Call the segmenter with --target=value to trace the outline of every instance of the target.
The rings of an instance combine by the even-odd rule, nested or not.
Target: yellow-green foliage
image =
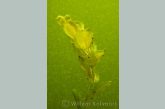
[[[104,55],[105,51],[103,50],[97,50],[97,46],[96,45],[93,41],[93,32],[89,29],[84,29],[84,24],[81,22],[72,20],[69,14],[64,16],[59,16],[56,18],[58,23],[63,29],[66,34],[70,39],[70,40],[74,47],[77,52],[79,59],[80,64],[83,70],[87,73],[89,81],[90,80],[93,84],[93,82],[97,82],[99,80],[99,76],[97,75],[93,72],[93,68],[100,60],[103,55]]]

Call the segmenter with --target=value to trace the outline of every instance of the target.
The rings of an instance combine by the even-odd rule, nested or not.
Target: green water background
[[[79,64],[77,55],[72,46],[72,45],[62,29],[56,22],[56,18],[59,14],[63,16],[67,14],[71,15],[72,19],[81,21],[85,24],[85,28],[91,28],[94,34],[94,41],[97,45],[98,49],[102,50],[102,49],[106,48],[105,56],[101,60],[99,64],[95,68],[95,70],[100,77],[100,82],[107,81],[111,80],[112,82],[111,86],[95,97],[90,103],[95,102],[112,103],[116,102],[118,106],[92,106],[88,106],[87,109],[119,109],[119,1],[117,0],[57,0],[48,0],[47,5],[47,14],[48,12],[47,21],[47,74],[47,105],[48,109],[65,109],[62,105],[62,100],[67,100],[70,102],[75,102],[72,93],[72,89],[77,89],[83,97],[84,97],[88,88],[90,84],[85,73],[81,68]],[[69,105],[66,109],[77,109],[77,107]]]

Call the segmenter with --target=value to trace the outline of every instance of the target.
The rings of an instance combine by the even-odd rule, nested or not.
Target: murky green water
[[[77,109],[77,106],[72,106],[72,102],[75,102],[72,93],[72,89],[77,89],[80,94],[84,97],[88,88],[91,83],[87,80],[87,76],[81,68],[79,64],[77,54],[74,49],[68,38],[56,21],[56,17],[59,15],[63,16],[67,14],[71,15],[72,19],[81,21],[85,24],[85,28],[91,28],[94,34],[94,41],[97,45],[98,49],[102,50],[102,49],[106,48],[105,56],[101,60],[99,64],[95,68],[95,70],[100,77],[100,82],[112,80],[112,84],[105,90],[101,93],[97,95],[94,99],[89,101],[90,105],[86,106],[86,109],[118,109],[119,107],[119,47],[119,1],[117,0],[69,0],[48,0],[47,5],[48,6],[47,33],[48,38],[47,39],[47,54],[48,58],[47,67],[47,81],[48,86],[47,90],[48,94],[47,99],[48,109],[63,109],[62,101],[67,100],[70,104],[65,103],[67,109]],[[111,105],[105,106],[98,104],[101,103],[111,103]],[[117,106],[112,104],[116,102]]]

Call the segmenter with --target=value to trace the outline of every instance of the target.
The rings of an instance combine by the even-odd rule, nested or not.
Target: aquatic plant
[[[69,38],[78,55],[79,62],[81,67],[85,72],[87,75],[88,79],[91,83],[86,95],[84,98],[84,102],[87,102],[87,100],[92,99],[95,95],[103,90],[111,84],[111,81],[108,81],[98,85],[99,77],[93,70],[95,66],[99,63],[101,59],[104,55],[105,54],[105,50],[97,50],[97,46],[94,42],[93,37],[93,31],[92,33],[91,29],[84,29],[84,24],[81,22],[72,20],[69,14],[64,16],[58,16],[56,19],[58,23],[63,29],[66,34]],[[73,89],[73,92],[72,92],[76,102],[80,102],[80,95],[78,94],[76,89]],[[78,109],[81,109],[82,107],[77,105]]]

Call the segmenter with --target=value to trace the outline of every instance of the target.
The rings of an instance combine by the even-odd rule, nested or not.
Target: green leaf
[[[88,53],[88,49],[90,46],[93,40],[93,32],[89,29],[85,29],[87,30],[82,30],[78,31],[76,35],[75,34],[74,44],[76,48],[84,51],[84,53],[85,51],[87,55]]]
[[[76,25],[79,29],[80,30],[84,30],[84,24],[82,22],[76,21],[75,20]]]
[[[75,37],[75,36],[77,33],[78,29],[76,25],[73,20],[70,19],[64,23],[63,26],[64,31],[73,41]]]
[[[87,91],[87,96],[85,98],[85,102],[88,100],[95,98],[93,97],[95,96],[99,93],[106,89],[109,85],[110,87],[111,81],[108,81],[101,84],[97,83],[91,85],[91,88],[90,86],[88,93]]]
[[[76,104],[79,104],[81,101],[80,97],[81,99],[81,97],[79,93],[78,93],[76,89],[73,89],[72,93],[76,102]],[[77,105],[77,107],[78,109],[82,109],[81,105]]]

